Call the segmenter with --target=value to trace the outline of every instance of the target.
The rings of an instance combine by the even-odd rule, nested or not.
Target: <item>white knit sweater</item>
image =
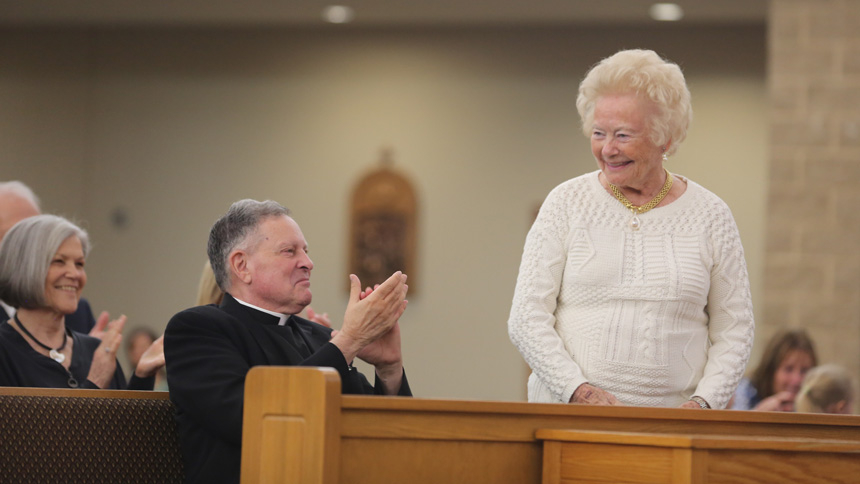
[[[526,240],[508,325],[511,339],[532,369],[528,393],[530,402],[568,402],[575,389],[585,381],[610,392],[626,405],[677,407],[695,394],[705,399],[714,408],[724,408],[732,395],[744,371],[753,342],[754,323],[747,271],[738,230],[728,207],[720,198],[688,179],[686,193],[668,205],[639,215],[642,225],[638,232],[630,228],[631,213],[599,184],[597,171],[563,182],[548,195]]]

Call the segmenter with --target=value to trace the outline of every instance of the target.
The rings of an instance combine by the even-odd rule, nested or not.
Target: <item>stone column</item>
[[[769,8],[768,82],[771,98],[770,164],[765,286],[763,319],[756,330],[759,350],[776,329],[783,327],[804,327],[815,340],[820,360],[843,365],[856,376],[860,376],[860,0],[771,0]]]

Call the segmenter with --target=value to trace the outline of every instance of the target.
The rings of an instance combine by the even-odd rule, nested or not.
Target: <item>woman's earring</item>
[[[665,162],[663,163],[668,162],[668,158],[665,152],[662,155],[662,161]]]

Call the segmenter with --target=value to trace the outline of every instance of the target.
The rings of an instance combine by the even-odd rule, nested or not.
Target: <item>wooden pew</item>
[[[242,461],[242,484],[262,482],[343,483],[535,483],[542,483],[543,449],[535,433],[542,429],[561,429],[679,434],[700,434],[742,437],[779,437],[860,442],[860,417],[844,416],[659,408],[608,407],[387,397],[341,396],[339,379],[335,370],[320,368],[261,367],[250,370],[246,382]]]
[[[184,482],[183,463],[174,417],[174,408],[166,392],[105,390],[26,388],[0,387],[0,483],[180,483]]]

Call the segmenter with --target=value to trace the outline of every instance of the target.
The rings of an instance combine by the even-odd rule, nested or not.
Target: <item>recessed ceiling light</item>
[[[654,20],[663,21],[677,21],[684,17],[683,9],[679,5],[672,3],[655,3],[650,8],[650,15]]]
[[[323,18],[330,23],[349,23],[354,17],[354,11],[351,7],[338,5],[332,5],[327,7],[323,11]]]

